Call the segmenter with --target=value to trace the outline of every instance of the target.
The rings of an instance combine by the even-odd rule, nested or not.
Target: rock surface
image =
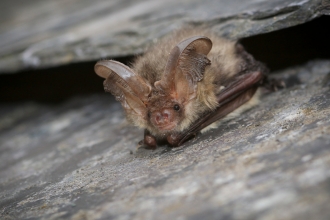
[[[220,127],[197,137],[178,148],[162,146],[153,151],[137,148],[138,141],[142,139],[143,131],[127,125],[120,105],[110,94],[75,97],[60,104],[43,104],[32,102],[0,103],[0,219],[204,219],[248,219],[259,220],[286,219],[330,219],[330,59],[319,59],[297,66],[292,66],[274,73],[273,77],[285,79],[288,87],[277,92],[263,95],[261,104],[233,120],[223,123]],[[304,23],[323,14],[330,14],[330,2],[326,0],[252,0],[246,1],[230,0],[178,1],[114,0],[86,1],[68,0],[50,1],[34,0],[17,2],[5,0],[0,2],[1,13],[0,36],[0,73],[9,73],[30,68],[42,68],[77,62],[97,60],[101,58],[128,56],[141,53],[154,41],[174,29],[187,24],[194,26],[207,25],[220,35],[235,39],[266,33]],[[41,85],[27,77],[22,81],[30,85],[20,89],[20,85],[9,91],[26,92],[29,88]],[[43,87],[56,93],[58,88],[50,85],[52,79],[45,77]],[[329,58],[328,54],[316,53],[313,57]],[[321,48],[313,44],[304,43],[303,47]]]
[[[52,106],[30,103],[0,106],[0,219],[177,219],[307,219],[330,219],[330,60],[311,61],[311,62],[299,67],[293,67],[277,73],[276,77],[284,78],[289,87],[277,92],[264,95],[260,104],[236,119],[225,123],[218,128],[201,135],[178,148],[160,147],[154,151],[136,148],[138,142],[142,137],[142,131],[129,126],[125,123],[120,104],[114,101],[110,95],[105,95],[77,98],[60,105]]]
[[[1,13],[0,14],[0,73],[7,73],[30,68],[42,68],[83,61],[97,60],[101,58],[125,56],[142,53],[150,43],[174,29],[187,24],[194,26],[205,25],[209,26],[221,35],[235,39],[273,31],[304,23],[323,14],[329,14],[329,2],[325,0],[251,0],[247,1],[233,0],[220,1],[216,0],[207,0],[201,1],[197,0],[187,1],[167,0],[162,1],[140,0],[133,1],[129,0],[101,0],[96,3],[92,1],[65,0],[51,1],[31,0],[27,2],[23,1],[18,4],[14,1],[5,0],[0,2]]]

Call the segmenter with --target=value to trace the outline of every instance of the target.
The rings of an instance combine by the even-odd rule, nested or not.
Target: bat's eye
[[[177,104],[175,104],[173,108],[175,111],[179,111],[180,110],[180,106]]]

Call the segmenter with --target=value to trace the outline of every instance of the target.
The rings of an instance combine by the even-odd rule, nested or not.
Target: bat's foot
[[[142,141],[139,141],[137,148],[138,149],[142,148],[144,149],[151,150],[155,150],[157,147],[158,146],[153,144],[147,143],[145,143],[145,140],[140,140]]]
[[[143,148],[147,149],[154,150],[157,148],[157,143],[156,139],[153,135],[152,136],[148,130],[145,130],[144,133],[144,139],[139,142],[139,144],[138,148]]]
[[[180,136],[176,134],[172,134],[168,136],[167,139],[168,143],[173,147],[178,147],[181,140],[179,137]]]

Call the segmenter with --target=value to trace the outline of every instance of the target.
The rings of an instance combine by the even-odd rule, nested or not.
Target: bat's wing
[[[206,114],[185,131],[177,134],[171,134],[167,139],[170,144],[174,146],[178,146],[180,145],[190,138],[195,135],[204,128],[216,121],[224,117],[251,99],[255,92],[259,83],[263,80],[264,76],[262,72],[256,71],[257,72],[248,73],[237,77],[231,84],[221,91],[221,92],[218,96],[219,107],[214,111]]]

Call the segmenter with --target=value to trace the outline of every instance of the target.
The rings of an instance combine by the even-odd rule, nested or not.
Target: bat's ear
[[[115,61],[109,60],[104,60],[97,62],[94,68],[96,74],[106,79],[103,84],[106,92],[110,92],[115,96],[116,100],[120,101],[125,110],[131,114],[141,116],[145,119],[147,114],[146,105],[149,95],[151,91],[151,86],[141,77],[135,73],[130,68],[123,64]]]
[[[176,99],[182,99],[188,101],[196,97],[197,82],[202,80],[203,76],[206,66],[211,64],[210,60],[206,56],[212,48],[212,43],[210,39],[206,37],[200,36],[195,36],[182,41],[173,48],[169,56],[165,69],[165,71],[160,81],[155,82],[155,87],[170,93],[171,96]]]

